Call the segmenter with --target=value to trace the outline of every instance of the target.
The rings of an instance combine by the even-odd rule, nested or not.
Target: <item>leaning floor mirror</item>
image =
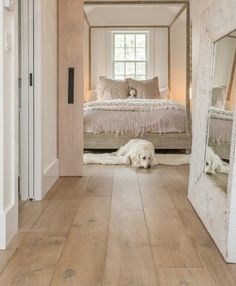
[[[235,111],[236,85],[236,0],[217,0],[204,12],[202,19],[199,68],[198,72],[197,89],[193,122],[193,142],[189,189],[188,197],[199,216],[209,232],[224,258],[227,262],[236,263],[236,165],[235,151],[236,119]]]

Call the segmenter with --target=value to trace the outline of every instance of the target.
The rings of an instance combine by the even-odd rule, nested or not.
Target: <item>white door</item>
[[[20,17],[21,21],[20,58],[21,89],[20,119],[20,158],[20,196],[22,200],[34,199],[34,128],[34,0],[21,0]]]

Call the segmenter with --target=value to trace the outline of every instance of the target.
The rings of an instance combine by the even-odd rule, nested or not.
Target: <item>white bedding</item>
[[[186,130],[186,118],[185,107],[173,100],[159,99],[155,100],[137,99],[120,99],[116,100],[96,101],[89,102],[84,104],[84,131],[90,133],[112,133],[117,135],[120,134],[131,134],[135,136],[138,136],[150,133],[156,133],[160,134],[171,133],[184,133]]]
[[[212,107],[210,110],[210,122],[209,135],[210,141],[215,142],[216,142],[220,145],[222,143],[227,143],[229,144],[231,142],[232,132],[233,117],[233,113],[234,112]]]

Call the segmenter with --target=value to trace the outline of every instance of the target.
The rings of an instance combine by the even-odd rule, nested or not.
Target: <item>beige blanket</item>
[[[217,142],[220,146],[220,143],[226,143],[230,144],[232,135],[233,114],[233,112],[213,107],[212,106],[209,112],[210,112],[210,122],[209,135],[210,141],[215,142]]]
[[[84,104],[84,126],[85,132],[96,133],[112,133],[117,135],[120,134],[130,134],[136,136],[143,135],[149,133],[156,133],[160,134],[169,133],[183,133],[186,129],[186,118],[185,107],[175,101],[160,99],[155,100],[137,99],[126,99],[122,100],[95,101]]]

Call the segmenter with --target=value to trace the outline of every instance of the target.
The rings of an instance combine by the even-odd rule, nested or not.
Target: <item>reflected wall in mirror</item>
[[[215,53],[213,77],[213,84],[211,105],[209,109],[209,119],[206,154],[205,167],[205,172],[226,194],[227,190],[229,168],[230,162],[230,157],[231,141],[233,121],[233,112],[236,88],[236,74],[235,70],[236,64],[236,31],[233,32],[215,43]]]

